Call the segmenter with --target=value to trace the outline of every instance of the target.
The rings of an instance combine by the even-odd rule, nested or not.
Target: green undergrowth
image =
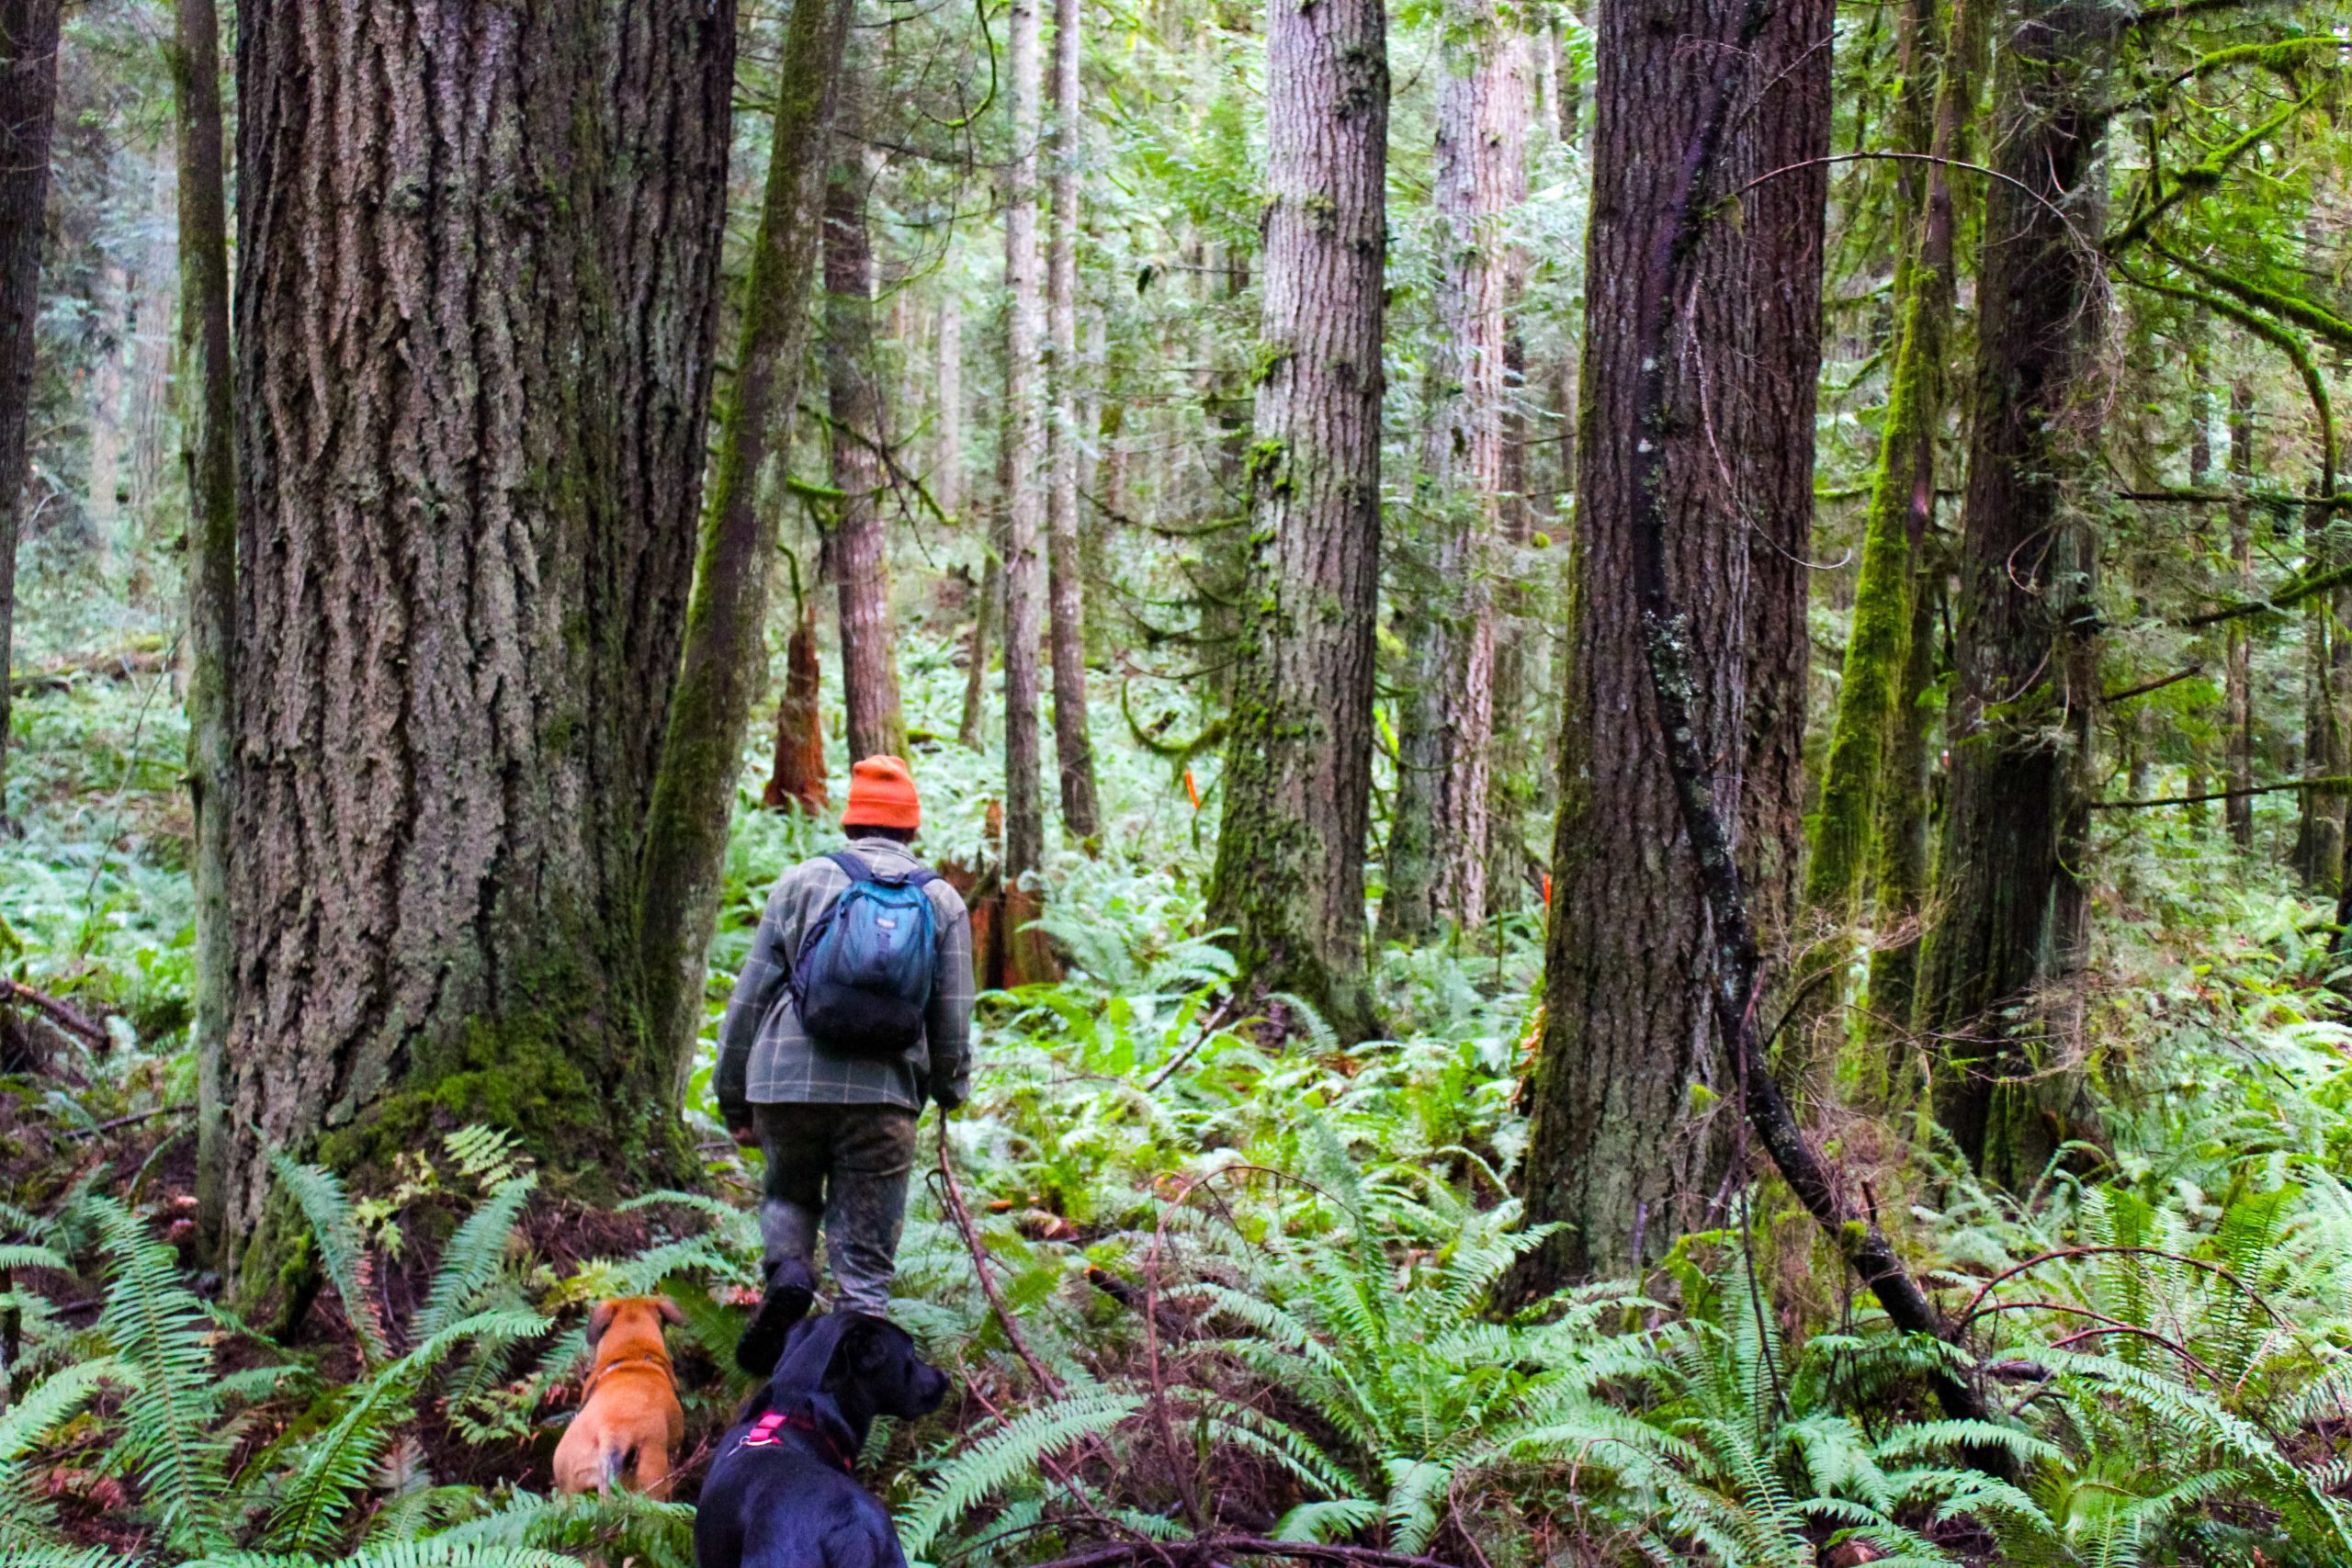
[[[1054,852],[1046,918],[1066,979],[984,999],[977,1097],[945,1126],[927,1115],[894,1313],[957,1382],[937,1416],[876,1436],[867,1469],[918,1562],[1013,1567],[1103,1544],[1238,1535],[1371,1546],[1485,1568],[1633,1563],[1997,1562],[2328,1563],[2352,1560],[2343,1504],[2352,1432],[2352,1033],[2340,1020],[2324,910],[2185,824],[2140,823],[2112,843],[2071,1045],[2096,1129],[2025,1195],[1989,1192],[1950,1166],[1901,1108],[1835,1128],[1829,1151],[1883,1201],[1883,1217],[1967,1333],[1958,1350],[1894,1337],[1766,1187],[1732,1199],[1726,1229],[1681,1237],[1646,1278],[1570,1289],[1515,1316],[1494,1310],[1489,1288],[1535,1241],[1510,1197],[1525,1132],[1515,1100],[1541,937],[1532,918],[1379,957],[1375,987],[1394,1038],[1347,1048],[1295,998],[1237,1004],[1218,933],[1203,931],[1193,807],[1161,758],[1105,748],[1111,853]],[[747,1169],[708,1119],[707,1058],[689,1117],[707,1162],[701,1189],[586,1208],[498,1125],[408,1138],[362,1186],[281,1160],[277,1203],[315,1281],[280,1339],[208,1298],[175,1250],[186,1227],[185,889],[170,851],[168,777],[138,759],[132,684],[90,682],[27,701],[17,800],[27,836],[0,846],[7,972],[100,1019],[105,1043],[65,1041],[47,1072],[8,1080],[4,1306],[17,1326],[0,1432],[0,1555],[12,1564],[689,1562],[687,1505],[550,1499],[547,1460],[577,1393],[585,1303],[608,1294],[669,1291],[694,1441],[716,1432],[742,1390],[729,1369],[758,1253]],[[713,1024],[768,879],[831,837],[828,824],[745,811],[735,832],[711,988]],[[933,856],[978,851],[990,759],[918,745]],[[949,730],[960,679],[941,648],[910,659],[910,722]],[[1982,1427],[1943,1420],[1927,1392],[1937,1363],[1962,1363],[1989,1394]],[[941,1139],[973,1228],[968,1238],[940,1173]],[[975,1247],[1011,1322],[978,1287]]]

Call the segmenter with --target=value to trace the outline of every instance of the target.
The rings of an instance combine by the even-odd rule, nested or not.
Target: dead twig
[[[111,1044],[111,1038],[101,1026],[63,1001],[19,982],[0,978],[0,1001],[13,1000],[28,1005],[66,1032],[96,1045],[105,1046]]]
[[[948,1156],[946,1127],[943,1119],[938,1132],[936,1174],[941,1183],[941,1196],[972,1258],[980,1288],[1012,1347],[1046,1394],[1057,1400],[1066,1397],[1066,1386],[1035,1354],[995,1283],[987,1256]]]

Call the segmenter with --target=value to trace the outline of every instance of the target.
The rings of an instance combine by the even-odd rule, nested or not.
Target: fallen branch
[[[1012,1347],[1044,1391],[1054,1399],[1066,1397],[1066,1390],[1060,1380],[1035,1356],[995,1283],[987,1255],[948,1157],[946,1127],[943,1117],[939,1129],[936,1171],[942,1184],[942,1200],[972,1257],[979,1286]]]
[[[139,1124],[162,1116],[183,1114],[194,1110],[189,1105],[162,1107],[118,1117],[85,1127],[69,1129],[60,1135],[67,1139],[90,1137],[124,1127]]]
[[[2096,800],[2087,803],[2087,809],[2099,810],[2134,809],[2201,803],[2299,790],[2352,791],[2352,775],[2328,775],[2259,785],[2236,787],[2225,790],[2175,796],[2119,800]]]
[[[29,1006],[66,1032],[101,1047],[111,1045],[111,1038],[104,1028],[63,1001],[19,982],[0,978],[0,1002],[14,1000]]]
[[[1102,1546],[1047,1562],[1038,1568],[1097,1568],[1147,1555],[1166,1555],[1182,1561],[1213,1562],[1220,1556],[1278,1556],[1359,1565],[1363,1568],[1457,1568],[1438,1559],[1360,1547],[1306,1541],[1284,1541],[1238,1535],[1204,1535],[1182,1541],[1132,1541]]]

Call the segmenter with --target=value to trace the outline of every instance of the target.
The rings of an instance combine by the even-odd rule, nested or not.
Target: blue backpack
[[[919,866],[898,875],[878,874],[853,852],[842,851],[827,856],[849,876],[849,885],[805,932],[788,982],[803,1029],[813,1042],[841,1055],[895,1058],[922,1039],[924,1016],[933,989],[936,943],[933,909],[925,889],[937,874]]]

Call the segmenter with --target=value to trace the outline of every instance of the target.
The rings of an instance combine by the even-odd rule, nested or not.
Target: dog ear
[[[685,1320],[682,1311],[673,1300],[666,1295],[656,1295],[650,1299],[653,1305],[662,1318],[672,1325],[684,1325]]]
[[[605,1301],[598,1303],[592,1312],[586,1326],[586,1341],[592,1350],[609,1327],[616,1314],[617,1303],[611,1301]]]

